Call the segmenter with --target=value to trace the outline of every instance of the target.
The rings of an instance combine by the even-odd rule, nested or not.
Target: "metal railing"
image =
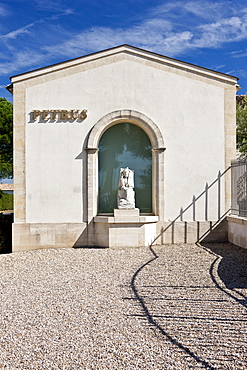
[[[186,219],[186,213],[192,208],[192,220],[195,221],[199,220],[203,221],[215,220],[220,219],[225,212],[224,205],[222,204],[223,200],[222,193],[224,193],[224,189],[221,188],[224,187],[224,181],[221,180],[230,169],[232,167],[228,167],[224,172],[219,171],[216,179],[210,184],[206,183],[205,189],[201,194],[197,196],[193,195],[192,201],[185,209],[181,208],[180,213],[173,221],[174,222],[178,220],[182,221]],[[204,204],[200,204],[201,214],[204,209],[203,214],[198,218],[197,216],[196,207],[198,203],[203,197],[204,199]],[[210,211],[210,207],[214,209],[214,214],[209,216]],[[209,193],[213,190],[213,195]]]
[[[202,239],[205,236],[224,219],[227,214],[229,213],[230,209],[225,209],[224,198],[224,178],[226,174],[231,168],[230,165],[223,173],[219,171],[217,176],[215,180],[210,184],[206,183],[204,191],[197,196],[193,195],[191,203],[185,208],[181,208],[179,214],[171,222],[170,220],[166,227],[162,229],[161,233],[155,238],[151,244],[151,246],[154,245],[157,240],[171,228],[174,228],[175,223],[178,221],[187,221],[186,213],[190,213],[190,221],[194,221],[201,222],[206,221],[210,222],[210,228],[202,235],[198,235],[198,241]],[[203,204],[200,204],[200,212],[203,217],[197,217],[197,205],[201,200]],[[210,208],[213,208],[213,212],[214,213],[210,212]],[[212,190],[213,194],[209,194]],[[192,214],[192,220],[191,217],[191,212]]]
[[[231,166],[231,214],[243,217],[247,217],[247,158],[239,159],[232,161]]]

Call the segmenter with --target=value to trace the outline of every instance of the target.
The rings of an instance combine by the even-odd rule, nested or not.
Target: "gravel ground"
[[[152,252],[149,248],[127,249],[61,249],[30,251],[0,256],[0,286],[1,306],[0,337],[0,368],[7,369],[125,369],[173,369],[177,370],[196,369],[247,369],[246,343],[247,333],[246,299],[247,295],[247,251],[229,244],[208,244],[203,246],[189,245],[178,245],[154,247]]]

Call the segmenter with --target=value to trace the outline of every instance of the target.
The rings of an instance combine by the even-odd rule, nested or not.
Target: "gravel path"
[[[133,369],[247,369],[247,363],[247,303],[247,251],[229,244],[209,244],[202,247],[194,245],[153,247],[153,252],[149,248],[127,249],[68,249],[29,251],[0,256],[0,295],[1,299],[0,344],[0,369],[97,369],[101,370],[108,369],[128,370]]]

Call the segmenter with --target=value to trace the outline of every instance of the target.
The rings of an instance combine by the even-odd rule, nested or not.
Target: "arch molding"
[[[153,214],[159,217],[159,221],[164,221],[164,212],[165,208],[164,197],[164,153],[165,149],[163,136],[158,126],[148,117],[142,113],[132,110],[123,109],[125,110],[119,110],[109,113],[100,119],[94,126],[89,134],[87,145],[87,199],[88,203],[87,207],[88,211],[88,223],[92,222],[94,217],[97,216],[98,194],[98,147],[100,139],[104,132],[110,127],[121,122],[128,122],[139,126],[146,132],[150,139],[152,147],[152,194]]]

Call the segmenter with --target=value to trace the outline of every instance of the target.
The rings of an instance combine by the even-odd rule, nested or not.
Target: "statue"
[[[126,168],[121,168],[120,171],[119,181],[118,188],[118,208],[121,209],[134,209],[135,207],[135,202],[134,181],[134,171],[129,169],[128,167]]]

